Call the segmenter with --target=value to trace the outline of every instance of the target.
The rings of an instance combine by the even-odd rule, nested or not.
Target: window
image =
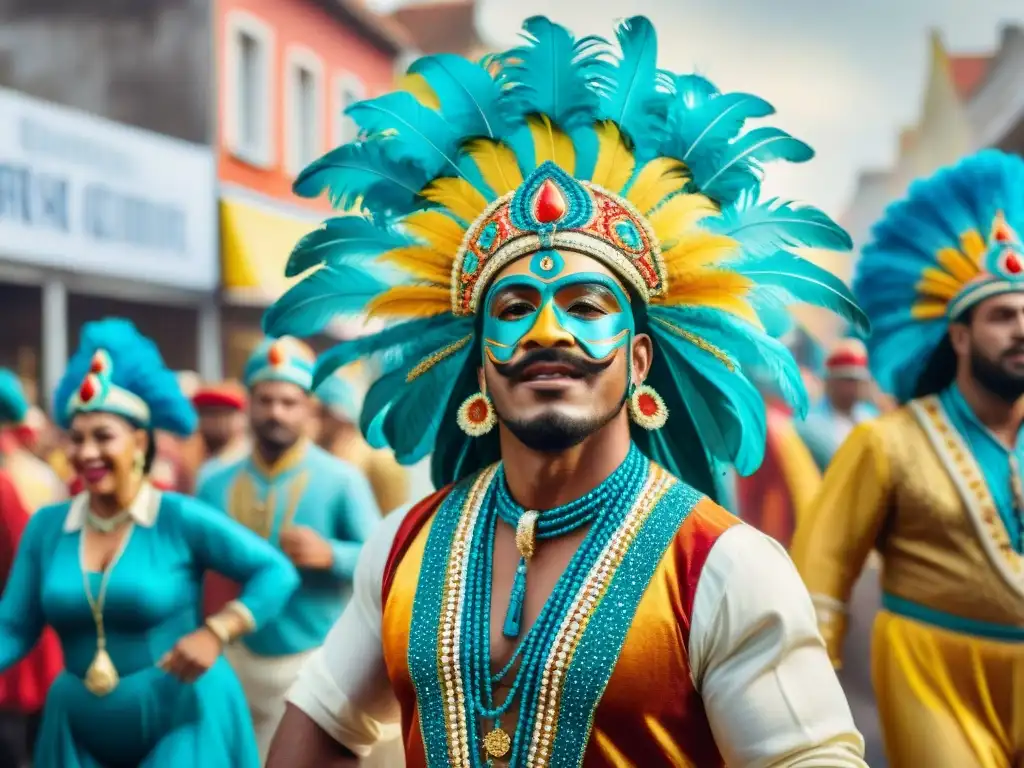
[[[335,79],[335,92],[334,123],[332,134],[334,147],[354,141],[358,134],[358,129],[354,121],[344,113],[353,104],[366,98],[364,86],[358,78],[349,74],[338,74]]]
[[[250,14],[235,12],[229,16],[227,28],[226,75],[224,127],[226,143],[232,153],[249,163],[265,167],[270,166],[274,161],[271,106],[273,95],[272,69],[273,49],[273,33],[267,25]]]
[[[287,169],[294,175],[323,154],[324,148],[322,64],[316,55],[305,49],[294,47],[289,49],[286,65],[287,90],[286,109],[287,141]]]

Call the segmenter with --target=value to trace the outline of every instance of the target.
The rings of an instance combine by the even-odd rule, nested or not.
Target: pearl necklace
[[[99,516],[90,510],[86,510],[86,524],[92,529],[101,533],[109,534],[117,530],[131,518],[131,509],[125,509],[112,516],[108,517]]]
[[[467,589],[462,626],[463,679],[467,681],[467,696],[473,712],[494,725],[483,738],[484,752],[490,758],[504,757],[511,749],[511,765],[519,765],[533,724],[545,658],[554,644],[559,627],[579,589],[646,480],[648,461],[634,445],[624,461],[602,484],[578,500],[552,510],[536,512],[523,509],[509,495],[503,472],[499,471],[482,506],[480,519],[475,528],[467,569]],[[490,623],[494,541],[498,517],[517,527],[517,544],[521,557],[515,576],[503,633],[507,636],[518,636],[525,591],[526,570],[535,538],[553,538],[588,524],[593,524],[529,631],[519,644],[508,663],[496,674],[491,674]],[[519,716],[514,735],[503,730],[500,721],[518,698]],[[500,705],[494,702],[494,684],[512,673],[513,677],[505,700]],[[476,719],[469,719],[470,741],[475,741]]]

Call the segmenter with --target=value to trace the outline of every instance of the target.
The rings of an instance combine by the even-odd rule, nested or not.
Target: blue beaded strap
[[[600,512],[612,505],[624,489],[624,483],[634,476],[638,465],[645,462],[635,445],[620,466],[599,485],[580,498],[557,508],[539,512],[525,509],[513,499],[507,485],[503,466],[499,471],[496,493],[497,513],[504,522],[516,529],[516,543],[521,555],[514,577],[502,633],[509,638],[517,638],[521,633],[522,613],[526,594],[528,566],[533,553],[535,541],[556,538],[593,522]]]

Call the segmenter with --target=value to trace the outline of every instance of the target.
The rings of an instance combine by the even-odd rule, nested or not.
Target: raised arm
[[[702,697],[716,743],[729,768],[867,768],[863,758],[864,744],[815,625],[815,611],[797,572],[781,545],[748,525],[738,525],[724,532],[713,546],[698,581],[692,616],[689,652],[694,682]]]
[[[818,624],[835,668],[841,668],[843,641],[846,629],[846,606],[855,583],[871,550],[875,545],[891,506],[891,482],[889,461],[885,451],[880,422],[870,422],[857,426],[835,455],[817,494],[798,522],[791,549],[793,560],[810,593],[817,612]]]
[[[0,474],[0,521],[3,531],[3,547],[15,556],[0,601],[0,673],[20,660],[36,645],[45,623],[41,605],[42,574],[42,556],[45,534],[48,529],[61,523],[60,508],[45,508],[30,518],[8,478]]]
[[[216,509],[194,499],[178,497],[181,507],[184,530],[199,572],[211,570],[241,584],[241,594],[232,606],[240,610],[249,625],[248,630],[252,631],[277,615],[284,607],[299,585],[298,573],[289,561],[265,540]]]
[[[407,510],[397,510],[381,523],[363,549],[355,570],[353,597],[321,647],[307,661],[289,695],[289,706],[271,747],[267,768],[312,768],[353,766],[390,732],[396,730],[400,714],[385,667],[381,634],[382,614],[381,594],[383,574],[394,538]]]
[[[340,579],[349,580],[353,578],[360,552],[364,544],[371,536],[381,521],[380,511],[372,489],[367,479],[354,468],[346,467],[349,471],[342,477],[342,491],[338,493],[334,515],[334,536],[330,542],[333,553],[331,572]]]

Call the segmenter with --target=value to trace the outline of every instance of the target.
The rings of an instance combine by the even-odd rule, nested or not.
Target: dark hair
[[[938,393],[950,385],[955,379],[957,367],[957,359],[949,335],[945,334],[938,346],[930,356],[919,377],[912,397],[917,398]],[[969,317],[963,316],[958,322],[969,321]]]
[[[146,428],[147,438],[147,445],[144,458],[143,472],[147,476],[151,471],[156,458],[157,448],[156,436],[152,428]]]

